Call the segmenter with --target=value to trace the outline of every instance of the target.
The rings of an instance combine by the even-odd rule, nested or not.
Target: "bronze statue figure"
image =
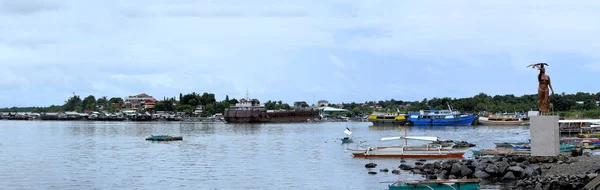
[[[551,81],[549,76],[545,74],[545,67],[543,66],[548,66],[548,64],[544,63],[536,63],[538,64],[533,64],[528,66],[528,67],[532,67],[539,70],[538,79],[539,84],[538,91],[538,99],[539,109],[540,115],[548,115],[548,114],[550,110],[549,95],[548,87],[554,95],[554,91],[551,84]]]

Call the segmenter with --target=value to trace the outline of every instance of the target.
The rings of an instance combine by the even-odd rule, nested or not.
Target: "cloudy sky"
[[[305,101],[324,99],[334,102],[342,102],[390,99],[415,100],[434,97],[468,97],[478,93],[519,95],[537,93],[536,71],[525,67],[530,63],[549,62],[548,72],[558,93],[599,92],[600,87],[597,83],[600,72],[600,1],[578,1],[574,2],[541,0],[531,1],[412,1],[270,0],[237,1],[225,0],[0,0],[0,106],[44,106],[63,103],[73,92],[82,96],[126,96],[144,92],[161,99],[165,96],[178,96],[180,92],[213,92],[220,100],[227,96],[241,98],[247,88],[251,96],[262,100]]]

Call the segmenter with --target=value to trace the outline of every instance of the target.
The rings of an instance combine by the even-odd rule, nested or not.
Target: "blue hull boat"
[[[183,137],[179,136],[175,136],[161,135],[151,135],[150,137],[146,138],[146,140],[151,141],[178,141],[183,140]]]
[[[350,138],[346,137],[341,139],[342,144],[353,143],[353,140]]]
[[[388,186],[390,190],[429,190],[433,189],[438,190],[479,190],[479,180],[475,179],[463,179],[461,180],[437,180],[415,181],[402,181],[396,182]]]
[[[412,125],[426,125],[435,126],[456,125],[471,125],[474,121],[474,120],[478,118],[476,114],[462,114],[458,112],[450,110],[431,110],[427,112],[423,111],[417,112],[410,112],[409,115],[408,122]]]

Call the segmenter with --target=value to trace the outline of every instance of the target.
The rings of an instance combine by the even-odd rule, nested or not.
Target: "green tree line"
[[[399,111],[403,112],[433,109],[448,109],[448,104],[455,110],[476,113],[483,111],[492,112],[524,112],[538,109],[537,98],[537,94],[532,94],[517,96],[511,94],[490,96],[484,93],[480,93],[472,97],[460,98],[451,98],[447,97],[427,99],[420,101],[387,100],[377,101],[369,101],[362,103],[343,103],[344,108],[352,111],[355,115],[371,113],[377,111],[370,106],[381,105],[386,111]],[[216,101],[215,94],[207,93],[200,94],[193,92],[186,94],[180,93],[178,101],[175,97],[171,98],[165,98],[161,101],[155,104],[155,111],[167,111],[182,112],[190,114],[194,112],[197,106],[202,105],[203,109],[202,115],[207,116],[213,115],[217,113],[223,113],[225,109],[239,102],[235,99],[229,99],[228,95],[223,101]],[[16,107],[0,109],[1,112],[55,112],[72,111],[83,112],[84,110],[116,112],[124,102],[122,98],[118,97],[113,97],[109,99],[105,96],[97,99],[91,94],[82,100],[77,94],[67,99],[63,105],[54,105],[47,107],[26,107],[18,108]],[[567,116],[579,115],[585,117],[600,117],[600,107],[596,105],[596,101],[600,101],[600,93],[591,93],[579,92],[574,94],[568,94],[564,93],[550,95],[550,102],[552,105],[552,112]],[[291,109],[291,106],[280,101],[272,101],[270,100],[265,103],[265,107],[270,110],[283,109]]]
[[[448,104],[455,110],[477,113],[482,111],[493,112],[525,112],[538,109],[537,94],[532,94],[517,96],[511,94],[490,96],[484,93],[480,93],[472,97],[462,98],[452,98],[446,97],[440,98],[424,99],[421,101],[405,101],[392,99],[383,101],[369,101],[362,103],[343,103],[344,109],[348,109],[357,114],[364,113],[371,113],[375,110],[370,106],[381,105],[387,111],[399,111],[403,112],[433,109],[448,109]],[[552,105],[552,111],[558,113],[567,112],[600,110],[595,101],[600,101],[600,93],[589,93],[579,92],[574,94],[566,94],[566,93],[550,95],[550,102]]]

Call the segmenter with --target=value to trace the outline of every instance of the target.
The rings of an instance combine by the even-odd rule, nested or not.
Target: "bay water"
[[[80,121],[6,121],[0,121],[0,177],[1,189],[386,189],[391,181],[424,178],[404,171],[398,176],[390,172],[400,165],[400,159],[354,158],[345,148],[356,148],[359,141],[366,145],[377,145],[381,137],[403,136],[406,129],[402,126],[374,126],[366,122],[344,122],[277,124],[239,124],[184,122],[102,122]],[[437,136],[441,139],[464,140],[476,144],[479,149],[494,148],[494,142],[521,142],[529,139],[529,128],[520,126],[474,126],[420,127],[406,127],[407,135],[420,136]],[[164,135],[183,136],[183,141],[161,142],[145,141],[149,135]],[[343,132],[348,127],[353,133],[355,143],[343,145],[339,139],[345,136]],[[378,164],[377,168],[369,170],[363,166],[370,162]],[[389,168],[389,173],[379,172],[382,168]],[[377,175],[370,175],[367,171],[376,171]],[[406,159],[408,165],[416,161]],[[469,151],[465,157],[472,155]]]

